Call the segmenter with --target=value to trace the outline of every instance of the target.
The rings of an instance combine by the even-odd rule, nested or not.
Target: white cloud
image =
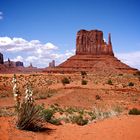
[[[3,12],[0,11],[0,20],[4,19],[3,18]]]
[[[34,40],[28,41],[22,38],[14,38],[4,37],[0,37],[0,49],[8,52],[13,52],[28,51],[34,51],[36,49],[40,54],[40,50],[44,51],[45,49],[45,51],[50,50],[56,50],[58,47],[51,43],[46,43],[44,44],[42,43],[38,40]]]
[[[13,40],[12,42],[11,38],[7,37],[0,37],[0,47],[6,47],[7,49],[7,46],[12,44]]]
[[[51,49],[55,50],[59,48],[58,47],[49,42],[50,43],[46,43],[43,47],[44,51],[45,49],[48,50],[53,50]]]
[[[5,37],[0,37],[0,50],[5,54],[6,52],[7,57],[11,56],[11,54],[13,58],[11,58],[11,60],[16,61],[23,61],[25,64],[25,66],[30,65],[28,64],[33,63],[34,66],[43,67],[47,67],[49,62],[53,60],[56,60],[57,65],[58,64],[65,60],[69,57],[74,54],[74,50],[67,50],[66,52],[62,53],[58,52],[58,46],[55,45],[50,42],[46,43],[42,43],[38,40],[34,40],[28,41],[22,38],[18,38],[14,37],[15,38]]]
[[[14,62],[19,61],[23,62],[24,60],[25,59],[21,56],[17,56],[16,58],[12,59],[12,61],[16,61]]]
[[[29,62],[33,62],[39,60],[39,58],[35,56],[28,56],[25,61]]]
[[[132,67],[140,69],[140,51],[136,51],[136,52],[121,53],[117,53],[116,56],[123,62],[127,64]]]

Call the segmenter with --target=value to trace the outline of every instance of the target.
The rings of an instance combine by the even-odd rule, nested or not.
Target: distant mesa
[[[54,68],[55,66],[55,60],[52,60],[52,62],[49,62],[49,68]]]
[[[33,68],[32,62],[31,64],[30,62],[29,68]]]
[[[16,67],[20,67],[18,66],[23,67],[24,67],[24,66],[23,62],[19,61],[17,61],[16,63],[15,61]]]
[[[102,73],[117,73],[128,72],[132,73],[136,71],[137,69],[132,68],[118,60],[114,55],[111,39],[111,35],[109,32],[108,37],[108,42],[105,42],[103,38],[103,32],[99,30],[91,30],[89,31],[85,30],[81,30],[77,32],[76,41],[76,54],[69,58],[67,60],[56,67],[51,69],[47,69],[44,71],[49,72],[58,72],[63,73],[67,72],[69,73],[83,71],[88,71],[101,74]]]
[[[24,67],[24,66],[23,62],[19,61],[14,62],[16,61],[11,61],[8,57],[8,60],[4,62],[4,64],[5,66],[14,68],[17,67]]]
[[[1,52],[0,55],[0,64],[4,64],[3,54]]]

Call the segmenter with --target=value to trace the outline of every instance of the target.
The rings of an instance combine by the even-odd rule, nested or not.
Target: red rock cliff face
[[[98,30],[93,30],[89,31],[85,30],[81,30],[77,33],[76,44],[76,54],[79,55],[92,55],[90,54],[95,55],[110,55],[114,56],[113,50],[112,49],[111,36],[109,33],[108,43],[106,43],[103,39],[103,32]]]

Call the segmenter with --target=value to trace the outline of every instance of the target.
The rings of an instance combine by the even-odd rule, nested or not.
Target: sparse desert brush
[[[83,79],[82,78],[81,84],[83,85],[87,85],[88,81]]]
[[[75,115],[70,117],[72,123],[75,123],[82,126],[83,125],[89,124],[88,123],[88,119],[84,119],[82,115]]]
[[[70,80],[66,77],[64,77],[61,81],[63,85],[70,84]]]
[[[11,96],[11,91],[1,89],[3,90],[1,94],[0,92],[0,98],[3,98]]]
[[[51,107],[47,109],[43,108],[41,112],[41,116],[45,119],[44,120],[52,124],[57,125],[61,125],[61,119],[59,118],[55,118],[54,115],[58,110],[59,112],[59,108],[55,107],[56,108],[53,107]]]
[[[87,76],[87,75],[86,71],[81,71],[81,75],[84,80],[85,76]]]
[[[117,105],[113,107],[113,110],[119,114],[123,112],[123,108],[121,106]]]
[[[94,108],[93,113],[96,117],[96,119],[103,119],[107,118],[118,115],[123,111],[118,110],[115,108],[111,108],[108,110],[103,110],[100,108]],[[119,109],[120,109],[120,108],[119,107]]]
[[[101,96],[97,94],[95,97],[96,100],[101,100]]]
[[[47,109],[42,108],[42,113],[41,113],[44,119],[48,122],[56,125],[60,125],[62,121],[66,123],[74,123],[78,125],[85,125],[91,122],[95,119],[97,120],[100,119],[104,119],[110,117],[115,116],[121,113],[120,108],[112,108],[106,111],[99,108],[95,108],[92,110],[88,110],[72,107],[61,108],[60,106],[56,105],[52,105]]]
[[[45,120],[45,121],[49,122],[53,116],[55,112],[54,110],[50,109],[43,109],[42,113],[43,117]]]
[[[71,107],[67,108],[66,107],[65,112],[66,112],[70,114],[74,114],[72,113],[76,112],[76,109]]]
[[[136,71],[138,72],[134,73],[135,76],[140,76],[140,71]]]
[[[48,88],[46,89],[41,89],[43,90],[38,89],[34,90],[35,98],[35,100],[44,99],[49,98],[53,96],[57,93],[57,90]]]
[[[5,108],[0,108],[0,117],[15,116],[14,115],[16,114],[9,108],[3,107]]]
[[[140,110],[136,108],[133,108],[129,110],[129,115],[140,115]]]
[[[113,85],[112,80],[110,78],[107,83],[107,84],[112,85]]]
[[[129,82],[128,85],[129,86],[134,86],[134,83],[133,82]]]

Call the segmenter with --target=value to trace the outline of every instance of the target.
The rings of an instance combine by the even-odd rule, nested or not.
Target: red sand
[[[7,118],[1,117],[0,120],[0,140],[93,140],[91,139],[98,140],[139,140],[140,138],[140,116],[122,116],[120,117],[116,117],[100,121],[97,121],[95,124],[94,122],[86,126],[79,126],[71,124],[67,124],[59,126],[55,126],[48,124],[47,127],[52,130],[41,132],[34,132],[24,131],[18,130],[14,128],[12,122],[13,122],[11,118]]]

